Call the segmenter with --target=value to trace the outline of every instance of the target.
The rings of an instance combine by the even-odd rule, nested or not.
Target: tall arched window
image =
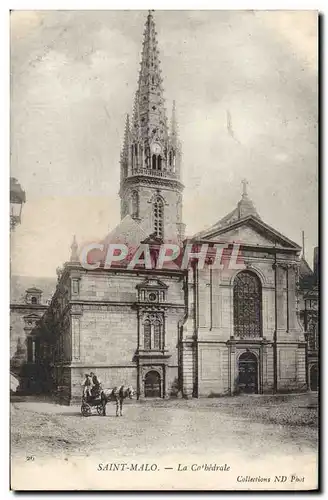
[[[133,191],[131,195],[131,215],[133,218],[137,218],[139,213],[139,196],[137,191]]]
[[[260,280],[254,273],[247,271],[242,271],[235,277],[233,288],[233,300],[234,322],[234,333],[235,337],[243,338],[256,337],[260,337],[262,334],[262,319],[261,315],[262,301],[262,290]]]
[[[163,201],[160,197],[156,197],[154,201],[153,207],[154,223],[154,231],[157,237],[163,238],[163,228],[164,210],[164,206]]]
[[[160,350],[161,348],[161,324],[159,320],[155,320],[154,323],[154,349]]]
[[[151,324],[149,320],[147,319],[144,323],[144,349],[146,350],[150,350],[151,348]]]
[[[146,318],[143,323],[143,333],[144,337],[143,342],[145,350],[162,350],[164,341],[163,328],[163,318],[161,314],[155,313],[151,314],[147,314]]]
[[[153,154],[152,157],[152,169],[155,170],[156,170],[157,166],[157,159],[155,154]]]

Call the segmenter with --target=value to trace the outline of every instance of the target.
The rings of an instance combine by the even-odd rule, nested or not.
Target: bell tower
[[[176,116],[175,101],[173,105],[170,127],[168,126],[164,101],[159,55],[157,44],[155,24],[152,11],[149,11],[145,26],[138,84],[134,102],[132,121],[127,114],[120,164],[121,165],[120,180],[121,220],[129,213],[142,227],[146,233],[155,235],[166,242],[172,241],[181,242],[184,237],[184,225],[182,221],[182,197],[183,185],[181,181],[181,145],[179,140]]]

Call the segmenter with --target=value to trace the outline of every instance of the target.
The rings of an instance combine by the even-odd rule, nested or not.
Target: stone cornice
[[[162,303],[158,304],[142,303],[133,302],[115,301],[107,301],[103,300],[99,301],[85,300],[77,300],[73,301],[70,301],[71,311],[72,314],[81,314],[80,310],[85,306],[92,307],[96,309],[100,307],[106,310],[108,306],[110,307],[114,306],[119,307],[130,307],[132,308],[137,306],[146,309],[146,308],[153,309],[178,309],[184,309],[185,306],[184,303],[179,304],[173,303]]]
[[[150,176],[142,175],[137,175],[130,177],[126,178],[122,184],[120,190],[120,195],[125,188],[135,184],[149,186],[160,186],[164,188],[166,187],[170,189],[175,189],[179,191],[183,191],[184,186],[179,180],[171,178]]]
[[[45,305],[39,304],[35,305],[27,304],[12,303],[11,305],[10,303],[10,309],[22,309],[31,311],[35,312],[39,310],[42,311],[44,311],[48,309],[49,307],[49,305]]]
[[[296,271],[299,267],[300,264],[296,262],[281,261],[277,261],[272,264],[272,268],[275,269],[276,269],[280,268],[285,270],[290,269],[292,269]]]
[[[149,278],[153,279],[157,279],[158,276],[164,277],[177,278],[180,280],[187,274],[187,270],[175,269],[130,269],[122,267],[114,267],[107,269],[100,267],[94,270],[85,270],[81,265],[81,269],[90,276],[94,275],[96,276],[103,273],[113,274],[117,276],[129,274],[133,276],[145,275]]]

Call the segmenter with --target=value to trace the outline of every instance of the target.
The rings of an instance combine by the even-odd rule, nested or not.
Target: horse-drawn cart
[[[116,416],[122,416],[122,408],[124,399],[127,398],[132,399],[134,392],[133,388],[130,386],[126,386],[122,385],[111,389],[105,389],[101,390],[100,395],[98,394],[92,397],[88,396],[82,396],[81,413],[84,416],[91,416],[94,408],[98,415],[106,416],[106,406],[108,402],[112,401],[116,403]]]
[[[99,397],[93,398],[88,397],[88,398],[83,397],[82,399],[81,410],[81,414],[86,417],[92,415],[93,408],[94,409],[95,409],[98,415],[103,415],[103,405],[101,400]]]

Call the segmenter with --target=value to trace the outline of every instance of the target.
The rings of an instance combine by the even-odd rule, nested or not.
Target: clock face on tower
[[[152,153],[155,154],[160,154],[162,151],[161,145],[159,143],[155,142],[151,145],[151,146]]]

